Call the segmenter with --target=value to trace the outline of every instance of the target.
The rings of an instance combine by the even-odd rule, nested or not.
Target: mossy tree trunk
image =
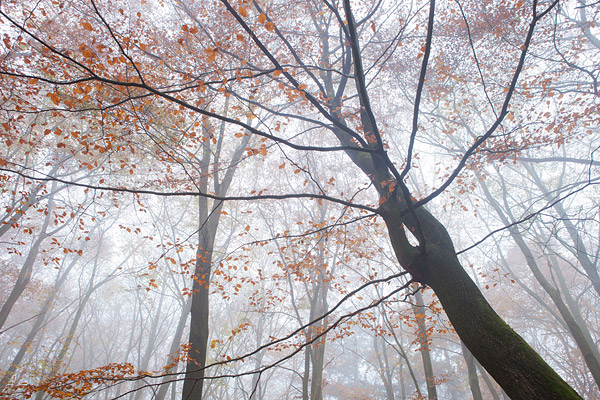
[[[382,211],[396,255],[401,264],[419,282],[430,286],[435,292],[455,330],[469,350],[513,400],[537,398],[551,400],[577,399],[581,398],[524,340],[497,315],[459,262],[451,239],[445,227],[431,214],[421,207],[415,211],[427,247],[423,250],[410,244],[404,228],[417,229],[415,221],[405,217],[405,211],[399,201],[387,201]]]
[[[363,68],[356,23],[353,17],[350,2],[346,0],[344,4],[347,34],[346,51],[348,55],[343,67],[343,72],[352,76],[361,108],[360,116],[365,137],[373,139],[361,146],[368,148],[371,152],[348,150],[347,155],[370,179],[379,194],[380,202],[379,213],[384,219],[395,254],[401,266],[412,275],[414,280],[430,287],[434,290],[455,330],[467,348],[513,400],[545,399],[549,400],[582,399],[512,328],[497,315],[459,261],[451,238],[445,226],[432,214],[423,207],[416,206],[411,194],[404,181],[411,163],[412,140],[417,133],[420,95],[424,83],[432,37],[436,1],[431,0],[427,40],[415,103],[415,114],[406,169],[400,173],[396,170],[384,147],[368,95],[366,75]],[[522,52],[498,119],[464,156],[464,162],[497,128],[505,116],[531,41],[536,23],[557,4],[553,4],[544,11],[534,11],[527,36],[522,47]],[[356,137],[349,134],[344,118],[339,112],[347,79],[341,78],[336,89],[328,74],[323,73],[324,86],[330,101],[329,111],[337,118],[337,125],[332,129],[342,145],[357,147]],[[407,230],[415,236],[420,245],[413,245],[408,241]],[[322,59],[329,62],[328,47],[324,45]]]

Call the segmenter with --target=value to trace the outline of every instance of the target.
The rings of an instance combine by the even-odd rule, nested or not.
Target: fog
[[[598,267],[600,252],[600,119],[598,83],[600,53],[599,4],[589,1],[388,1],[203,1],[13,0],[0,3],[0,124],[0,399],[312,399],[600,399],[600,278]]]

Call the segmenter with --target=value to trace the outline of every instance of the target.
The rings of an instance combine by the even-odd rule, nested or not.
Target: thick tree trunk
[[[376,189],[382,202],[379,211],[387,226],[392,246],[399,262],[413,277],[415,281],[428,285],[434,290],[454,328],[468,349],[513,400],[543,399],[548,400],[580,399],[579,395],[513,330],[497,315],[460,263],[450,237],[445,227],[431,214],[423,208],[413,209],[411,195],[403,180],[393,173],[382,142],[368,145],[374,152],[347,151],[348,156],[370,179]],[[361,120],[365,137],[373,137],[377,140],[382,140],[370,105],[355,24],[350,7],[350,2],[346,1],[344,5],[348,24],[348,38],[346,50],[350,56],[344,61],[343,72],[353,76],[361,107]],[[343,77],[335,88],[332,80],[322,73],[327,96],[331,98],[329,111],[337,117],[339,125],[346,125],[343,116],[337,111],[341,105],[341,98],[348,80]],[[507,110],[513,90],[516,85],[535,26],[541,17],[552,8],[548,8],[545,12],[533,17],[520,59],[503,105],[503,114]],[[356,139],[341,127],[333,130],[342,145],[358,147]],[[416,235],[420,246],[410,245],[405,228]],[[429,33],[433,30],[434,3],[430,2]],[[487,132],[489,136],[502,121],[501,117]],[[323,59],[329,60],[328,48],[323,47]],[[390,191],[390,185],[392,181],[400,191]],[[418,116],[418,102],[415,106],[415,116]],[[426,79],[422,73],[422,83]]]
[[[498,316],[459,262],[452,242],[445,228],[436,218],[422,207],[414,211],[419,223],[405,215],[405,209],[395,197],[384,203],[381,211],[389,231],[391,241],[398,259],[403,267],[412,274],[415,280],[428,285],[434,290],[455,330],[470,351],[513,400],[543,399],[550,400],[581,399],[579,395],[512,329]],[[406,237],[405,226],[409,229],[419,229],[426,244],[425,248],[412,246]]]

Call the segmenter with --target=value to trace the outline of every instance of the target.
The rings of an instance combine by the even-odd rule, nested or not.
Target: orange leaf
[[[263,13],[261,13],[258,18],[258,22],[261,24],[264,24],[266,21],[266,15]]]
[[[280,76],[282,73],[282,71],[280,70],[276,70],[271,74],[275,77]]]
[[[248,15],[247,11],[245,7],[239,7],[238,11],[241,16],[245,18],[249,16]]]
[[[89,31],[92,31],[93,29],[92,25],[89,22],[85,21],[86,22],[82,22],[81,25],[83,28]]]
[[[51,100],[55,105],[59,105],[60,101],[59,96],[57,93],[53,93],[49,96]]]
[[[89,48],[85,48],[82,52],[83,56],[87,58],[92,58],[95,56]]]

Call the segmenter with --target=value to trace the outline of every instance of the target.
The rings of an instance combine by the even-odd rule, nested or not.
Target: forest
[[[0,399],[265,400],[398,400],[402,399],[547,400],[600,399],[600,90],[600,2],[591,0],[4,0],[0,1],[0,389]]]

